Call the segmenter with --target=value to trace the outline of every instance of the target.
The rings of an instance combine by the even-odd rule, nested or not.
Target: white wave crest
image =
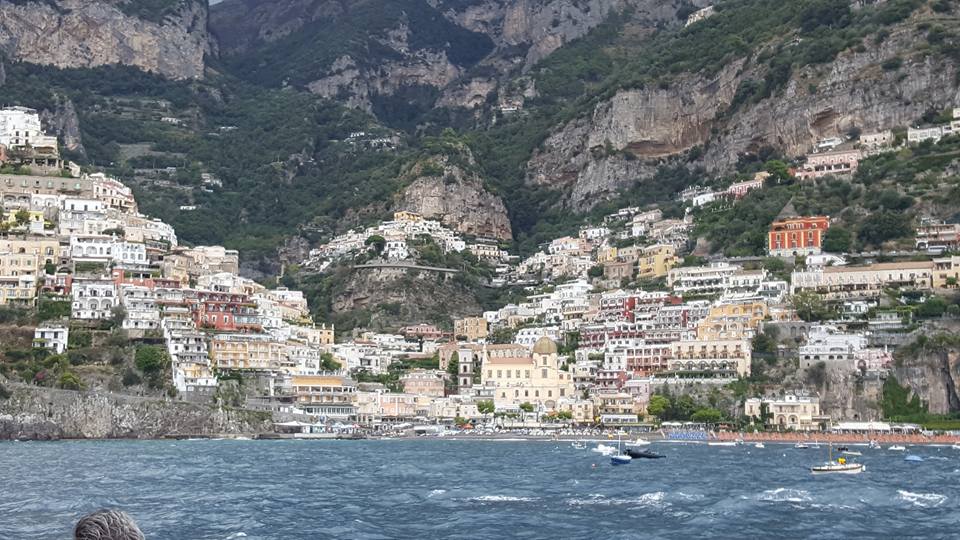
[[[485,495],[483,496],[475,497],[467,499],[468,501],[481,502],[531,502],[537,500],[536,498],[532,497],[507,496],[505,495]]]
[[[443,489],[433,489],[435,490],[431,490],[427,496],[428,498],[443,494],[447,492],[447,490]]]
[[[603,495],[595,494],[589,495],[589,498],[571,498],[566,500],[566,503],[571,506],[618,506],[623,505],[646,506],[662,506],[666,495],[663,491],[643,494],[636,498],[609,498]]]
[[[810,502],[814,500],[808,491],[781,487],[776,489],[764,491],[757,496],[757,500],[769,502],[789,502],[793,503]]]
[[[939,506],[947,500],[947,496],[936,493],[915,493],[903,490],[898,490],[898,497],[899,499],[920,507],[926,508]]]

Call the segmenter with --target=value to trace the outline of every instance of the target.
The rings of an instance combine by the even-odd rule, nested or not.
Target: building
[[[764,185],[765,180],[770,176],[770,173],[764,172],[757,172],[752,179],[734,183],[727,188],[726,194],[736,199],[739,199],[743,197],[750,191],[757,189],[761,189]]]
[[[768,236],[768,253],[772,256],[802,256],[820,253],[824,234],[829,227],[829,217],[825,216],[781,217],[772,223]]]
[[[801,180],[814,179],[830,175],[850,175],[856,172],[862,155],[860,149],[852,149],[848,150],[835,150],[810,154],[807,157],[806,163],[797,170],[795,176]]]
[[[946,223],[941,221],[931,220],[923,220],[916,230],[916,248],[919,250],[947,250],[960,248],[960,223]]]
[[[715,14],[715,8],[711,5],[698,10],[692,13],[688,16],[684,26],[689,26],[695,23],[706,19]]]
[[[63,354],[68,348],[69,328],[64,326],[43,326],[36,328],[33,341],[34,347],[44,348],[52,351],[56,354]]]
[[[113,315],[113,310],[119,303],[116,286],[113,280],[109,278],[74,278],[72,285],[72,293],[73,299],[71,311],[71,318],[76,319],[97,320],[108,319]]]
[[[819,398],[815,396],[804,396],[789,395],[778,398],[752,398],[745,400],[744,410],[746,416],[760,419],[764,413],[768,416],[763,419],[765,425],[772,425],[782,430],[787,429],[798,431],[811,431],[820,429],[819,420],[821,420]]]
[[[325,374],[323,375],[293,375],[292,380],[292,391],[298,407],[308,414],[316,415],[325,420],[333,420],[346,421],[352,419],[356,414],[355,396],[357,392],[356,384],[353,380],[339,375]]]
[[[637,261],[637,279],[652,279],[666,277],[668,273],[679,261],[674,246],[665,244],[656,244],[643,248]]]
[[[433,325],[425,324],[420,324],[416,325],[410,325],[400,329],[399,333],[409,340],[413,339],[436,340],[442,337],[443,333],[440,329]]]
[[[462,319],[458,319],[454,321],[454,334],[457,339],[464,338],[468,341],[475,341],[487,338],[489,332],[488,323],[486,319],[482,317],[469,317]]]
[[[877,132],[861,134],[859,138],[860,145],[870,149],[875,149],[891,146],[895,138],[891,129]]]
[[[436,397],[443,397],[445,388],[443,372],[438,370],[431,370],[415,369],[401,376],[400,380],[404,393],[421,396]]]
[[[257,311],[257,304],[247,294],[211,291],[196,291],[196,301],[190,305],[194,321],[198,328],[205,328],[226,331],[248,330],[253,331],[260,331],[262,327]]]
[[[217,334],[210,340],[209,353],[212,367],[223,370],[244,370],[271,371],[294,367],[289,363],[286,345],[266,336],[235,334]]]
[[[681,378],[712,379],[730,379],[750,375],[751,359],[752,355],[750,341],[745,339],[733,340],[684,340],[671,343],[671,356],[668,361],[669,372],[664,375]]]
[[[497,407],[513,408],[525,403],[530,403],[549,410],[555,410],[560,398],[576,397],[571,374],[560,369],[556,344],[548,338],[541,338],[535,345],[531,354],[520,356],[500,356],[484,351],[481,372],[483,386],[492,388],[494,392],[494,400]]]
[[[939,258],[933,260],[934,267],[933,286],[937,288],[957,288],[960,283],[960,256],[955,256]]]
[[[925,141],[929,141],[938,142],[944,135],[942,126],[930,126],[928,127],[909,127],[907,133],[907,142],[913,144],[918,144]]]
[[[829,369],[840,371],[851,371],[855,369],[859,353],[867,347],[867,341],[865,336],[858,334],[849,334],[841,332],[836,328],[831,326],[815,326],[809,331],[805,345],[799,347],[798,351],[801,369],[809,369],[822,362]]]
[[[672,268],[667,275],[667,285],[676,293],[682,295],[698,295],[717,294],[723,292],[730,277],[741,271],[743,267],[725,262],[719,262],[704,266]]]
[[[23,107],[14,106],[0,109],[0,144],[10,149],[28,148],[48,148],[57,149],[57,137],[45,135],[41,127],[39,115],[36,110]]]
[[[881,263],[864,266],[832,266],[793,272],[791,276],[791,294],[804,291],[816,292],[829,300],[844,300],[854,298],[866,298],[879,296],[884,288],[901,287],[910,287],[929,289],[934,286],[934,271],[935,263],[931,261],[917,261],[913,262]]]

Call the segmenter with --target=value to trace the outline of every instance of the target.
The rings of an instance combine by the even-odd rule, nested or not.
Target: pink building
[[[862,155],[859,149],[839,150],[809,154],[806,163],[796,171],[796,177],[802,180],[818,178],[829,175],[845,175],[855,173]]]

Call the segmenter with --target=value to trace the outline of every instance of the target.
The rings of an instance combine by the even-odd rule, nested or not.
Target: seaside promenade
[[[806,442],[860,444],[866,444],[872,440],[882,444],[934,444],[949,445],[960,444],[960,436],[954,435],[938,435],[928,436],[921,434],[880,433],[861,434],[829,433],[816,432],[810,433],[798,433],[761,432],[751,433],[721,432],[715,434],[715,440],[730,441],[739,439],[752,442],[776,442],[789,443]]]

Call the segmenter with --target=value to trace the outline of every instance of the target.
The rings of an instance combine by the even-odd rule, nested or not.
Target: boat
[[[905,456],[904,461],[911,462],[923,462],[924,460],[921,456],[910,454],[912,455],[909,455]]]
[[[733,441],[712,441],[707,443],[709,447],[710,446],[719,446],[726,447],[737,446],[738,444],[737,442]]]
[[[596,447],[591,450],[594,452],[596,452],[606,456],[614,455],[618,453],[617,448],[613,446],[602,444],[604,443],[599,443]]]
[[[659,459],[664,458],[667,456],[660,454],[651,451],[628,448],[625,451],[625,455],[626,454],[635,459]]]
[[[880,449],[881,447],[878,442],[874,440],[870,440],[868,446],[871,449]]]
[[[762,449],[766,447],[765,446],[763,442],[759,442],[755,443],[754,447],[758,449]]]
[[[810,447],[809,446],[802,442],[799,442],[794,445],[794,448],[799,449],[807,449]]]
[[[636,440],[627,442],[625,445],[627,448],[632,447],[638,447],[647,446],[651,444],[650,442],[641,438],[637,438]]]
[[[888,446],[888,450],[893,451],[905,451],[907,447],[900,445],[893,445],[889,447]]]
[[[840,446],[837,448],[838,452],[845,452],[849,451],[849,447],[845,446]]]
[[[860,463],[855,463],[847,462],[846,458],[841,457],[836,460],[832,459],[832,445],[829,446],[828,461],[820,465],[811,467],[811,473],[815,475],[834,474],[859,474],[865,471],[865,466]]]
[[[632,458],[629,454],[622,451],[622,443],[618,434],[618,443],[615,454],[610,456],[611,458],[611,464],[615,466],[622,465],[626,465],[632,463]]]
[[[953,450],[960,450],[960,444],[955,444],[951,445],[951,447]]]
[[[587,444],[582,441],[575,441],[571,443],[571,447],[578,450],[584,450],[587,448]]]

